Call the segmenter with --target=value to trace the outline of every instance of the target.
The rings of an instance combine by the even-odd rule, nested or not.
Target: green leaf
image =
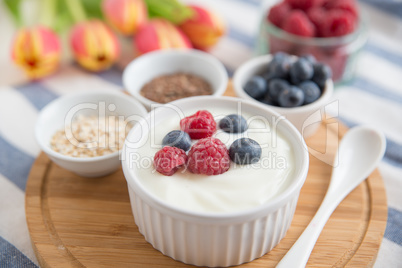
[[[65,31],[69,29],[74,23],[74,21],[70,13],[65,11],[69,10],[64,1],[57,1],[59,2],[57,6],[57,19],[54,20],[54,27],[53,27],[55,31],[60,33]]]
[[[73,19],[75,23],[79,23],[79,22],[87,20],[87,16],[86,11],[82,4],[82,1],[80,0],[64,0],[65,3],[67,8],[67,11],[69,11],[70,15]]]
[[[188,7],[176,0],[145,0],[148,8],[149,14],[156,17],[161,17],[166,19],[175,24],[179,24],[186,20],[186,19],[191,18],[194,14],[192,9]]]
[[[102,0],[81,0],[81,1],[86,12],[89,18],[94,18],[103,19],[103,13],[101,8],[101,4]]]
[[[40,11],[39,21],[41,24],[53,29],[54,29],[54,25],[56,20],[57,20],[56,16],[57,10],[57,6],[59,1],[49,0],[42,0],[41,2],[40,9],[41,13]]]
[[[4,3],[6,7],[9,11],[15,21],[15,23],[19,26],[23,25],[22,24],[22,21],[20,11],[20,7],[22,0],[4,0]]]

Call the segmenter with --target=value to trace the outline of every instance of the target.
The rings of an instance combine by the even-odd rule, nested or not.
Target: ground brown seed
[[[167,103],[179,99],[187,97],[202,95],[211,95],[213,92],[211,87],[209,83],[202,78],[198,76],[192,74],[184,73],[176,73],[172,74],[159,76],[151,80],[151,81],[144,85],[140,92],[142,96],[156,102],[161,103]]]

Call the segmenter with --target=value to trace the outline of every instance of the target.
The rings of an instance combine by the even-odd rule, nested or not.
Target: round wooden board
[[[33,247],[41,267],[185,267],[189,266],[161,254],[147,243],[135,224],[131,210],[126,182],[122,170],[101,178],[83,178],[61,168],[48,159],[42,152],[35,162],[29,176],[26,189],[26,216]],[[343,201],[332,215],[319,238],[307,264],[308,267],[364,267],[373,265],[385,230],[387,218],[387,207],[384,187],[380,173],[376,170]],[[307,179],[301,191],[295,215],[292,224],[285,237],[275,248],[264,256],[249,263],[240,265],[246,267],[274,267],[300,235],[316,212],[324,196],[328,186],[332,167],[325,163],[331,163],[337,148],[339,139],[348,130],[335,120],[324,121],[316,135],[306,140],[310,153],[310,166]],[[234,95],[229,89],[226,95]]]

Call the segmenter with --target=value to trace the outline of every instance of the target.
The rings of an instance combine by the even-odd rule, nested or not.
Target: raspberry
[[[180,122],[180,126],[182,131],[187,132],[192,139],[200,139],[204,138],[211,137],[216,130],[216,123],[211,113],[205,110],[200,110],[193,115],[183,118]]]
[[[307,10],[312,7],[321,5],[323,1],[324,0],[285,0],[292,8],[297,9]]]
[[[154,164],[156,171],[164,175],[169,176],[173,175],[177,170],[180,166],[184,165],[187,161],[187,156],[184,150],[175,147],[165,146],[155,154],[154,159]]]
[[[290,13],[290,14],[288,18],[284,21],[282,29],[290,33],[301,36],[308,37],[313,37],[315,34],[315,27],[313,23],[309,20],[305,13],[299,10],[295,10]]]
[[[348,12],[340,10],[329,10],[326,17],[320,28],[320,32],[323,37],[329,37],[342,36],[351,33],[355,30],[355,20],[352,14]]]
[[[215,138],[209,137],[200,140],[192,146],[189,152],[188,157],[188,161],[187,165],[190,171],[195,174],[216,175],[221,174],[225,172],[229,169],[230,164],[230,160],[228,150],[224,144],[220,140]]]
[[[359,15],[359,14],[356,2],[352,0],[337,0],[335,1],[331,1],[327,3],[326,8],[332,10],[336,9],[346,11],[352,14],[355,19],[357,19]]]
[[[314,24],[317,30],[316,36],[320,37],[321,35],[320,31],[320,27],[323,23],[326,17],[326,9],[325,9],[321,7],[314,7],[310,9],[309,9],[306,13],[311,22]]]
[[[331,4],[331,2],[335,1],[339,1],[337,0],[323,0],[322,3],[321,7],[322,6],[324,8],[329,9],[329,7]]]
[[[349,54],[344,48],[340,47],[338,48],[334,48],[330,50],[324,52],[325,56],[322,58],[326,60],[324,62],[330,66],[333,74],[332,73],[332,78],[334,81],[338,80],[342,78],[345,72],[345,69],[349,58]]]
[[[283,21],[291,11],[291,7],[285,2],[280,2],[272,7],[269,11],[267,18],[269,21],[278,27],[281,27]]]

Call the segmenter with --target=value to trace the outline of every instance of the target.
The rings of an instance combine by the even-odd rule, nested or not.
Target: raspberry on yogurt
[[[154,159],[154,166],[156,170],[160,173],[164,175],[169,176],[173,175],[177,170],[187,162],[187,156],[184,150],[174,147],[169,146],[165,146],[155,154]]]
[[[210,137],[215,133],[216,129],[216,123],[211,113],[205,110],[201,110],[190,116],[184,118],[180,120],[180,127],[182,131],[187,132],[192,139],[200,139]]]
[[[223,142],[218,139],[210,137],[202,139],[193,145],[189,152],[187,166],[190,172],[197,174],[214,175],[222,174],[228,170],[230,166],[230,160],[228,150]]]

